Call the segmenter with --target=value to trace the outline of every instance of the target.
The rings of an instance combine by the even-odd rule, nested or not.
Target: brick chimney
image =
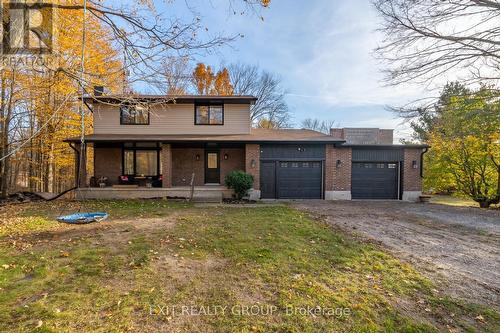
[[[361,144],[372,145],[378,144],[385,145],[389,145],[393,144],[393,129],[366,128],[330,128],[330,135],[337,139],[344,140],[349,144]]]

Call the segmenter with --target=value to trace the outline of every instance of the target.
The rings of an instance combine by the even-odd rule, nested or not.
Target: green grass
[[[446,205],[455,206],[470,207],[474,207],[478,208],[479,204],[473,200],[469,198],[465,198],[456,196],[448,195],[433,195],[430,201],[432,203]],[[493,205],[490,207],[495,208],[500,207],[500,205]]]
[[[434,294],[432,282],[422,276],[409,265],[401,262],[375,245],[357,241],[289,207],[228,208],[220,207],[198,208],[185,204],[166,201],[145,200],[100,203],[94,202],[86,203],[86,209],[105,210],[111,213],[112,219],[100,225],[68,226],[53,222],[55,207],[49,203],[14,207],[3,213],[0,243],[0,331],[19,332],[129,332],[183,331],[191,332],[439,332],[449,326],[475,331],[494,332],[500,321],[497,312],[480,306],[462,303],[449,298],[441,298]],[[223,316],[164,314],[157,309],[174,306],[227,307]],[[297,312],[302,308],[317,308],[324,309],[314,316]],[[255,315],[237,314],[238,310],[252,307],[262,310]],[[484,317],[484,323],[473,319],[480,314]],[[425,299],[425,306],[416,301]]]

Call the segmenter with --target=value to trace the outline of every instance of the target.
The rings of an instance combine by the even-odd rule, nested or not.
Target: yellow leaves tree
[[[227,68],[224,68],[220,71],[219,71],[215,77],[214,86],[214,90],[216,94],[221,95],[232,95],[233,93],[233,87],[230,81],[230,79],[229,72]]]
[[[215,74],[213,72],[211,66],[207,66],[203,63],[198,63],[193,72],[193,83],[198,94],[205,95],[232,95],[234,90],[230,80],[229,72],[226,67],[222,69]]]
[[[426,174],[426,185],[436,188],[443,186],[453,186],[461,195],[469,197],[479,203],[480,207],[485,208],[500,202],[500,135],[498,131],[500,127],[500,104],[496,95],[489,87],[484,87],[479,90],[464,96],[454,96],[442,111],[441,115],[429,136],[429,143],[431,147],[428,158],[428,166]]]
[[[112,92],[121,92],[125,83],[125,76],[120,52],[112,45],[112,34],[109,27],[104,27],[101,21],[94,15],[87,13],[85,25],[86,31],[84,52],[84,80],[80,83],[81,58],[84,20],[83,11],[63,8],[57,8],[55,18],[53,22],[56,42],[54,52],[47,59],[47,68],[28,70],[23,70],[23,80],[19,79],[17,83],[25,93],[23,97],[29,116],[30,131],[24,133],[24,137],[29,137],[38,129],[29,146],[20,153],[25,161],[24,168],[29,175],[31,190],[56,192],[67,188],[73,184],[74,170],[74,155],[72,150],[63,140],[69,137],[79,136],[81,131],[80,124],[80,102],[78,98],[82,85],[89,94],[95,85],[103,85]],[[85,132],[91,132],[92,122],[92,115],[86,108]],[[82,0],[63,1],[67,5],[82,5]]]

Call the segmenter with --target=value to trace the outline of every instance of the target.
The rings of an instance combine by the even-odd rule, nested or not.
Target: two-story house
[[[250,116],[251,107],[256,100],[254,96],[208,96],[98,95],[85,97],[85,102],[93,113],[94,133],[86,136],[84,153],[80,155],[80,138],[66,139],[75,150],[75,158],[84,157],[77,165],[81,166],[78,196],[88,198],[187,197],[193,180],[197,193],[205,191],[228,197],[232,193],[223,186],[225,176],[233,170],[242,170],[254,176],[254,183],[250,195],[251,199],[310,199],[343,200],[373,198],[384,199],[417,200],[421,193],[422,156],[427,147],[419,145],[394,145],[392,130],[366,129],[332,129],[330,135],[306,129],[268,129],[252,128]],[[93,149],[93,175],[88,175],[85,167],[89,149]]]

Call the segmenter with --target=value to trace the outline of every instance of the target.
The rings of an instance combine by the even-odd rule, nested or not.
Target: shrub
[[[238,170],[239,171],[233,171],[228,174],[225,178],[225,185],[229,188],[234,190],[237,199],[240,200],[247,195],[248,191],[252,188],[254,179],[253,176],[242,171]]]

